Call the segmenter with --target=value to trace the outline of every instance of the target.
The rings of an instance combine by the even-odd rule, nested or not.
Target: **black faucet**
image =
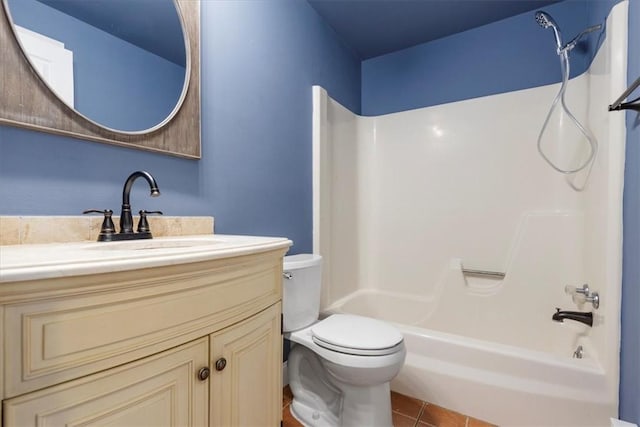
[[[135,180],[139,177],[145,178],[149,185],[151,190],[151,196],[154,197],[161,195],[155,180],[151,174],[145,171],[136,171],[129,176],[124,184],[123,193],[123,199],[120,220],[120,233],[116,233],[115,227],[112,218],[113,211],[109,209],[100,210],[94,209],[85,210],[82,214],[95,213],[100,213],[104,215],[102,226],[97,240],[100,242],[105,242],[140,239],[151,239],[152,236],[147,219],[147,214],[157,214],[162,215],[162,211],[152,211],[140,210],[140,218],[137,233],[133,232],[133,221],[130,203],[130,191]]]
[[[591,312],[562,311],[560,308],[556,308],[556,313],[553,314],[552,319],[553,320],[558,322],[562,322],[566,319],[577,321],[587,325],[591,327],[593,326],[593,313]]]
[[[136,171],[129,176],[125,182],[123,190],[123,197],[120,220],[120,234],[133,234],[133,221],[130,203],[130,191],[135,180],[140,177],[144,177],[149,184],[152,198],[161,195],[154,177],[151,174],[145,171]]]

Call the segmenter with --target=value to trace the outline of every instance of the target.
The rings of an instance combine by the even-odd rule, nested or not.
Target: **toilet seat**
[[[329,343],[324,342],[316,337],[312,337],[314,343],[315,343],[319,346],[329,350],[351,355],[360,356],[382,356],[392,354],[398,352],[403,346],[402,342],[392,347],[380,349],[373,349],[369,350],[363,349],[356,349],[347,347],[343,347],[339,346]]]
[[[315,344],[329,350],[357,356],[381,356],[396,353],[403,347],[403,336],[396,328],[384,322],[374,319],[360,316],[343,314],[335,314],[311,326],[311,338]]]

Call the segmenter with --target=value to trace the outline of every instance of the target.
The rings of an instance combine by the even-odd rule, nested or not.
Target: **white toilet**
[[[294,343],[288,358],[288,375],[290,387],[294,397],[290,407],[293,415],[306,426],[392,427],[392,421],[389,382],[398,374],[405,360],[406,352],[402,335],[396,328],[382,321],[354,315],[335,314],[319,321],[322,258],[317,255],[302,254],[284,257],[283,305],[285,337]]]

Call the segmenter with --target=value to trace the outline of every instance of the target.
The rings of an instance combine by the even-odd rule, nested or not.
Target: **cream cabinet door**
[[[211,409],[210,418],[212,427],[237,427],[280,426],[282,411],[282,338],[280,325],[281,319],[281,304],[278,303],[245,321],[211,335]]]
[[[194,426],[203,427],[208,424],[208,381],[199,381],[198,374],[200,369],[208,366],[209,343],[206,337],[147,358],[63,384],[4,401],[4,426],[128,426]]]

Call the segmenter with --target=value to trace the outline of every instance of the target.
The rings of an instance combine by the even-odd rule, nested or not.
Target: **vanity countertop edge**
[[[253,254],[280,249],[285,249],[293,244],[288,238],[224,235],[215,235],[164,237],[154,239],[123,242],[91,242],[14,245],[0,246],[0,287],[5,283],[125,271],[206,261]]]

